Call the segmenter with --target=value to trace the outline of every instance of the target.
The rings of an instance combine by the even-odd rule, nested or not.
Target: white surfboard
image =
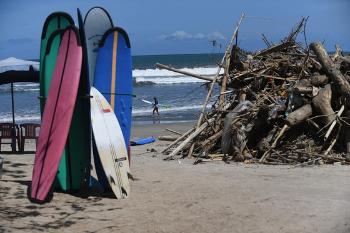
[[[91,115],[92,127],[95,140],[100,159],[105,173],[112,190],[118,199],[128,197],[130,192],[130,185],[128,177],[130,171],[127,151],[122,132],[115,114],[107,101],[99,91],[93,87],[91,87]]]

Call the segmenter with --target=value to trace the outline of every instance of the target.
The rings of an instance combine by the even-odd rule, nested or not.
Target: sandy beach
[[[164,156],[159,153],[169,142],[158,141],[154,143],[142,146],[132,147],[132,172],[135,180],[131,182],[132,190],[131,196],[124,200],[116,200],[112,195],[93,193],[87,198],[55,192],[52,202],[42,205],[33,204],[28,201],[26,194],[27,187],[30,183],[34,154],[18,155],[2,155],[5,159],[3,176],[0,182],[0,232],[125,232],[271,232],[332,232],[341,233],[350,232],[350,188],[349,183],[350,167],[340,165],[300,168],[295,168],[288,166],[274,166],[252,165],[238,163],[226,164],[220,161],[197,165],[193,165],[193,160],[163,161]],[[165,128],[170,128],[184,133],[193,123],[176,124],[138,125],[133,127],[132,137],[171,135]]]

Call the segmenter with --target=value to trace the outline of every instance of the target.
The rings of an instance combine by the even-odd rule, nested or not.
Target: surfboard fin
[[[134,178],[132,174],[128,172],[127,175],[128,175],[128,179],[132,179],[130,180],[134,181],[138,179]]]
[[[125,187],[121,187],[123,199],[124,197],[125,199],[128,195],[128,194],[124,188]]]
[[[116,184],[112,176],[109,176],[109,181],[110,179],[111,183]]]

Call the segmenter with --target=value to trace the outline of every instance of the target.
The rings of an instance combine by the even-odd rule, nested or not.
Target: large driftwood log
[[[325,75],[321,75],[317,73],[317,74],[312,75],[310,79],[312,85],[317,87],[322,86],[325,84],[327,84],[329,81],[328,77]]]
[[[175,141],[179,138],[175,136],[166,135],[164,136],[160,136],[159,135],[158,140],[163,141]]]
[[[346,104],[348,108],[350,105],[350,85],[349,83],[341,72],[337,69],[336,68],[333,62],[328,55],[326,50],[324,48],[320,42],[316,42],[311,44],[310,47],[315,53],[322,66],[322,67],[326,72],[327,74],[336,85],[341,95],[346,98],[345,104]]]
[[[312,108],[310,104],[307,104],[290,113],[286,119],[286,124],[290,127],[294,126],[303,122],[309,118],[312,114]]]
[[[213,82],[211,81],[215,80],[211,77],[208,77],[195,74],[185,71],[181,70],[165,65],[158,63],[156,63],[156,67],[162,69],[164,69],[178,73],[193,77],[207,81]]]
[[[285,124],[272,144],[270,149],[264,153],[264,155],[260,158],[259,162],[265,162],[266,159],[269,155],[272,149],[274,149],[277,145],[280,139],[284,134],[286,132],[293,126],[297,125],[303,122],[309,118],[312,114],[312,108],[310,104],[306,104],[289,114],[285,121]]]
[[[284,134],[284,133],[292,127],[301,123],[305,121],[310,117],[312,116],[312,108],[310,104],[307,104],[301,107],[289,114],[285,121],[286,124],[284,126],[277,137],[276,138],[271,147],[271,148],[275,148],[276,147],[279,140]]]
[[[335,118],[335,113],[331,106],[331,102],[332,92],[330,84],[327,84],[324,88],[320,89],[318,95],[313,98],[312,102],[314,109],[315,107],[316,112],[322,115],[321,118],[323,124],[327,125],[333,122]]]

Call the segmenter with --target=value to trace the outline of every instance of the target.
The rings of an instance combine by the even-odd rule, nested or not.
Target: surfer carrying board
[[[159,117],[158,106],[158,101],[156,97],[154,97],[153,110],[153,115],[154,117],[155,111]]]

